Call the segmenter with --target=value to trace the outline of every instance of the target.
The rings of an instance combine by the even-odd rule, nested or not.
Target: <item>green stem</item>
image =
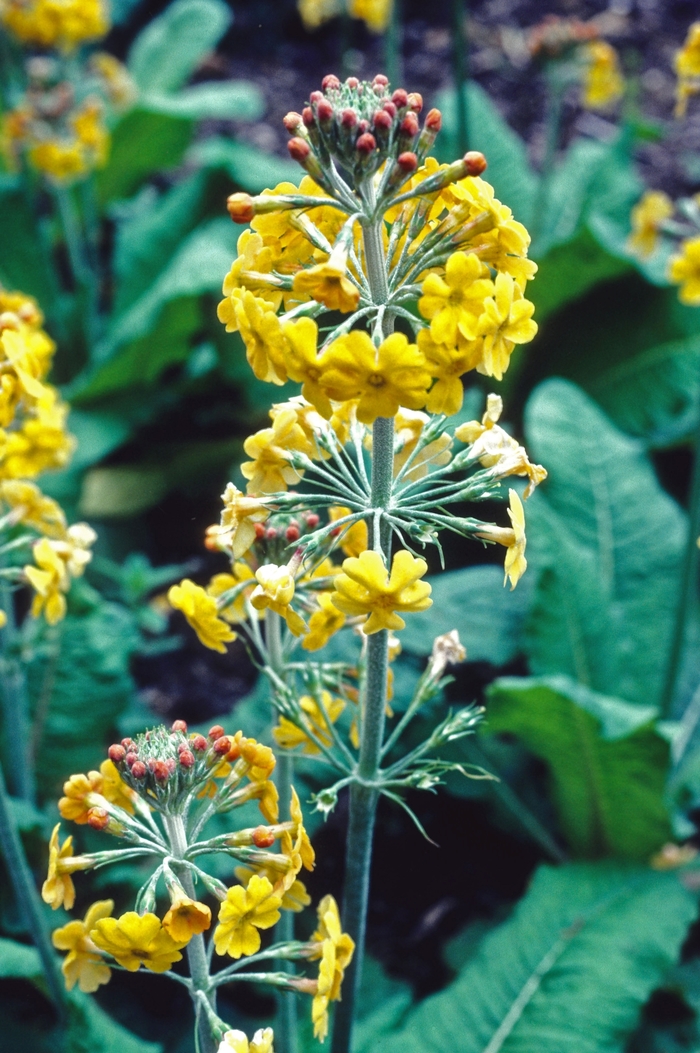
[[[535,243],[543,230],[555,160],[559,143],[564,97],[568,81],[555,69],[549,71],[547,77],[547,106],[545,132],[545,150],[540,172],[530,231],[532,242]]]
[[[661,715],[667,718],[672,716],[676,687],[681,669],[688,617],[697,596],[698,564],[699,553],[697,542],[700,531],[700,425],[695,438],[693,467],[690,490],[688,531],[679,581],[679,596],[673,633],[667,662],[665,679],[661,699]]]
[[[80,223],[70,189],[58,185],[54,191],[59,210],[71,270],[76,287],[84,293],[87,308],[84,313],[84,331],[89,354],[91,354],[98,338],[98,294],[95,274],[90,264]]]
[[[211,987],[210,982],[209,967],[204,939],[201,934],[196,934],[187,945],[187,953],[192,985],[192,995],[196,1016],[196,1025],[201,1053],[215,1053],[219,1043],[214,1038],[208,1018],[203,1015],[198,1001],[197,992],[202,992],[212,1010],[216,1013],[216,989]],[[171,816],[163,815],[163,820],[170,844],[172,855],[174,859],[184,859],[188,845],[184,822],[182,817],[178,815]],[[178,876],[187,895],[192,899],[196,899],[196,893],[190,869],[183,868]]]
[[[13,817],[2,769],[0,764],[0,844],[5,864],[17,901],[20,912],[27,924],[40,957],[49,993],[59,1015],[61,1023],[65,1025],[66,1017],[67,997],[45,921],[42,906]]]
[[[32,753],[32,737],[30,731],[28,692],[24,668],[17,654],[18,642],[12,590],[3,579],[0,583],[0,605],[6,616],[6,623],[2,631],[2,692],[5,727],[12,730],[12,777],[11,784],[15,795],[33,804],[36,798],[36,787]]]
[[[452,0],[452,47],[451,51],[453,79],[455,86],[457,125],[457,155],[462,156],[468,149],[468,110],[467,87],[469,56],[469,47],[466,26],[467,7],[466,0]]]
[[[390,18],[385,37],[385,56],[386,74],[392,87],[396,88],[400,86],[403,77],[402,68],[402,33],[401,0],[393,0]]]

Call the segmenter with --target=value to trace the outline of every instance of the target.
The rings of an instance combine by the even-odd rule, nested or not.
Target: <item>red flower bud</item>
[[[290,525],[287,529],[285,533],[286,539],[291,542],[299,539],[301,535],[300,536],[300,531],[298,526],[294,525]]]
[[[273,834],[271,834],[268,828],[261,825],[253,831],[252,837],[254,845],[258,848],[269,848],[274,844],[275,838]]]
[[[356,77],[352,76],[347,78],[345,82],[346,86],[352,89],[356,89],[359,85],[359,81]]]
[[[191,742],[192,748],[197,751],[200,752],[204,751],[207,747],[207,742],[204,736],[200,734],[193,736]]]
[[[389,100],[386,100],[382,105],[382,109],[389,114],[392,118],[396,116],[397,112],[397,109],[395,104]]]
[[[139,779],[143,779],[147,773],[147,769],[145,764],[141,760],[136,760],[131,767],[131,773],[134,778]]]
[[[373,119],[373,123],[374,127],[384,130],[389,130],[392,126],[393,121],[392,117],[389,113],[382,109],[374,114]]]
[[[341,87],[340,81],[337,76],[333,74],[329,74],[324,77],[322,81],[322,87],[323,91],[333,90],[337,90]]]
[[[323,123],[327,123],[332,119],[334,112],[332,104],[326,99],[324,98],[317,104],[316,111],[318,120]]]
[[[407,105],[408,97],[407,92],[403,89],[396,89],[392,95],[391,100],[399,109]]]
[[[306,517],[306,523],[309,528],[314,530],[320,521],[320,517],[315,513],[309,513]]]
[[[102,831],[109,825],[109,813],[103,808],[95,807],[88,810],[87,821],[90,826],[94,829]]]
[[[108,757],[113,763],[117,764],[123,761],[126,756],[126,750],[121,744],[112,744],[108,750]]]
[[[234,193],[227,198],[227,209],[233,222],[241,224],[247,224],[252,220],[255,214],[255,209],[252,197],[246,193]]]
[[[418,133],[419,129],[418,119],[414,113],[411,112],[406,114],[402,121],[401,120],[400,129],[402,135],[409,136],[414,136]]]
[[[307,142],[299,137],[293,137],[287,144],[289,153],[292,159],[302,164],[306,161],[311,151]]]
[[[356,143],[356,148],[359,153],[366,155],[368,155],[376,149],[376,140],[374,136],[366,132],[360,135]]]
[[[179,762],[182,767],[188,769],[192,767],[195,763],[195,758],[193,753],[189,749],[184,749],[179,756]]]
[[[210,739],[215,740],[220,738],[226,733],[221,725],[216,725],[211,727],[208,734]]]
[[[133,739],[127,737],[121,740],[121,744],[126,750],[133,749],[137,749],[136,744]]]
[[[126,754],[125,761],[128,767],[133,768],[133,765],[138,761],[138,757],[136,753],[132,751],[130,751]]]
[[[265,530],[265,538],[268,540],[275,540],[278,536],[278,532],[275,527],[270,527]]]
[[[357,128],[358,134],[362,134],[368,131],[370,127],[369,120],[363,119],[359,121]]]
[[[318,104],[322,100],[324,100],[324,96],[321,91],[315,90],[317,91],[312,92],[309,100],[311,104]]]
[[[171,729],[174,732],[178,732],[187,733],[187,723],[182,720],[177,720],[173,722]]]
[[[166,783],[171,773],[170,769],[166,762],[157,759],[154,764],[152,769],[155,780],[160,783]]]
[[[342,531],[343,527],[335,527],[330,531],[330,535],[331,537],[335,537],[339,536]]]
[[[442,115],[440,109],[433,108],[427,113],[425,120],[425,127],[435,133],[439,132],[441,130],[442,122]]]
[[[407,104],[412,111],[416,113],[422,112],[423,104],[423,99],[420,93],[415,92],[409,94],[407,97]]]
[[[282,120],[285,128],[290,134],[294,134],[298,130],[300,125],[303,123],[303,119],[301,115],[295,111],[289,111]]]
[[[315,116],[313,110],[309,107],[305,107],[302,112],[302,119],[303,123],[306,127],[310,127],[314,125],[315,121]]]
[[[261,523],[256,523],[254,526],[256,540],[260,540],[264,537],[265,533],[265,526]]]
[[[482,153],[477,151],[468,151],[464,156],[463,160],[467,170],[467,174],[471,176],[479,176],[487,167],[487,163],[486,159]]]
[[[397,159],[397,164],[405,174],[409,174],[415,171],[418,166],[418,159],[415,153],[407,151],[400,154]]]
[[[167,758],[164,762],[170,774],[174,773],[176,766],[176,761],[172,758]]]
[[[374,87],[387,87],[389,83],[388,77],[382,74],[377,74],[374,78],[372,83]]]
[[[228,736],[224,735],[217,738],[213,745],[214,752],[220,755],[228,754],[232,745],[231,739]]]

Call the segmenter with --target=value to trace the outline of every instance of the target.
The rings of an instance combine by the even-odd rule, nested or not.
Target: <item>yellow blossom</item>
[[[99,0],[11,0],[7,0],[0,9],[0,21],[22,42],[44,48],[56,48],[68,52],[84,42],[104,36],[110,27],[106,6]]]
[[[299,271],[294,278],[293,288],[296,293],[308,296],[332,310],[348,313],[356,310],[359,302],[359,290],[347,275],[346,254],[333,252],[327,262]]]
[[[547,470],[542,466],[531,463],[524,448],[497,424],[502,412],[503,405],[500,396],[490,394],[487,399],[487,408],[482,418],[482,422],[474,421],[467,422],[456,429],[455,436],[458,440],[472,445],[472,453],[479,461],[483,467],[490,468],[495,478],[504,478],[510,475],[526,476],[529,481],[524,494],[526,500],[537,486],[547,477]]]
[[[188,579],[183,579],[179,585],[172,586],[168,593],[168,599],[172,607],[182,612],[204,646],[222,653],[226,651],[225,643],[235,640],[236,634],[225,621],[219,617],[216,599],[208,594],[205,590]]]
[[[193,936],[201,933],[209,928],[211,923],[211,911],[209,907],[182,894],[172,900],[171,905],[162,922],[163,929],[170,935],[175,942],[181,945],[188,943]]]
[[[675,115],[680,118],[685,114],[689,97],[700,92],[700,22],[696,22],[690,25],[683,47],[676,54],[674,64],[678,77],[676,110]]]
[[[274,1035],[271,1028],[257,1030],[249,1043],[246,1034],[239,1030],[230,1030],[225,1032],[219,1046],[217,1053],[274,1053],[273,1046]]]
[[[434,340],[431,329],[424,329],[417,334],[417,345],[425,356],[427,367],[435,381],[429,393],[426,405],[427,410],[431,413],[450,416],[458,413],[462,406],[464,390],[461,378],[464,373],[476,368],[482,362],[483,339],[466,339],[459,330],[457,336],[457,346],[452,346],[447,343],[439,343]]]
[[[327,895],[321,901],[318,907],[319,928],[311,938],[320,945],[316,957],[320,957],[318,985],[312,1004],[312,1018],[315,1036],[321,1041],[325,1039],[328,1028],[328,1006],[331,1001],[339,1000],[341,995],[341,986],[345,970],[350,963],[354,954],[355,944],[350,936],[342,932],[337,904],[332,896]]]
[[[357,419],[364,424],[371,424],[379,417],[393,417],[401,406],[418,409],[425,405],[430,379],[423,354],[400,333],[394,333],[375,348],[368,334],[357,329],[334,341],[324,353],[323,385],[330,398],[338,403],[359,398],[356,410]]]
[[[70,585],[70,579],[65,563],[57,553],[47,538],[42,538],[33,548],[35,565],[25,565],[24,574],[36,592],[30,609],[32,616],[36,618],[44,613],[47,622],[51,625],[57,624],[65,615],[67,607],[65,595]]]
[[[335,590],[332,597],[334,605],[346,615],[370,615],[362,630],[368,635],[386,629],[402,629],[406,625],[399,613],[424,611],[432,605],[430,598],[431,586],[419,580],[427,571],[427,563],[422,559],[413,557],[409,552],[402,550],[394,554],[390,575],[385,565],[381,555],[374,551],[366,551],[357,558],[346,559],[342,565],[342,572],[334,581]]]
[[[90,56],[90,66],[96,72],[103,82],[110,102],[117,108],[125,107],[135,99],[137,94],[136,86],[125,65],[107,52],[97,52]]]
[[[303,385],[301,392],[303,398],[313,405],[324,418],[329,419],[333,410],[323,387],[323,370],[325,362],[324,357],[317,354],[318,329],[316,322],[309,318],[302,318],[297,321],[284,324],[282,328],[289,345],[285,360],[286,369],[290,379]]]
[[[376,33],[383,33],[387,30],[391,17],[393,0],[350,0],[349,7],[349,12],[352,17],[364,20],[370,30]]]
[[[71,910],[75,900],[75,889],[70,875],[79,870],[89,869],[94,863],[88,856],[72,856],[72,836],[67,837],[63,845],[59,845],[59,834],[60,824],[56,824],[52,832],[49,844],[49,860],[47,877],[42,886],[41,894],[43,900],[55,910],[62,906],[67,910]]]
[[[137,798],[136,793],[122,780],[118,770],[110,759],[106,759],[100,766],[100,773],[102,777],[101,795],[109,802],[116,805],[131,814],[135,811],[134,802]]]
[[[241,473],[249,481],[248,492],[265,494],[283,491],[300,480],[301,474],[289,463],[288,451],[300,451],[309,455],[313,452],[303,431],[297,420],[297,413],[292,409],[285,409],[275,415],[270,428],[263,429],[247,439],[244,444],[245,453],[254,460],[244,462],[241,466]]]
[[[258,930],[272,928],[279,920],[282,897],[274,892],[273,886],[267,878],[253,875],[246,888],[240,885],[228,888],[226,900],[222,903],[219,914],[219,923],[214,932],[214,941],[217,954],[222,955],[227,954],[236,959],[256,953],[261,946],[261,938]]]
[[[273,311],[277,311],[282,303],[283,294],[281,289],[275,285],[272,273],[275,262],[275,255],[270,246],[266,246],[261,235],[246,229],[239,237],[237,245],[238,255],[224,281],[223,286],[224,300],[219,303],[217,313],[220,321],[225,324],[227,332],[237,331],[239,327],[236,311],[239,300],[239,290],[247,288],[259,298],[265,301]]]
[[[340,538],[340,547],[347,556],[358,556],[368,548],[368,528],[365,520],[360,520],[348,526],[341,527],[342,531]],[[341,506],[332,506],[329,510],[329,518],[332,522],[351,514],[351,509]]]
[[[291,787],[290,816],[295,825],[295,839],[292,844],[290,833],[284,833],[281,842],[284,853],[296,860],[294,868],[288,872],[281,885],[285,889],[290,888],[295,877],[302,865],[309,871],[314,870],[315,860],[315,853],[305,828],[303,820],[303,816],[298,796],[293,786]]]
[[[96,901],[90,906],[82,921],[72,921],[52,932],[52,943],[57,949],[69,952],[63,961],[61,966],[67,990],[72,990],[77,983],[83,993],[93,993],[102,985],[108,983],[111,977],[111,971],[104,961],[96,946],[88,936],[98,921],[111,915],[114,905],[112,900]]]
[[[67,569],[71,577],[78,577],[82,575],[86,566],[92,559],[91,547],[97,539],[95,531],[86,523],[77,523],[70,526],[63,537],[50,542],[54,552],[64,560]]]
[[[402,409],[395,417],[395,450],[393,468],[394,477],[403,470],[418,445],[424,428],[430,419],[426,413]],[[451,436],[446,431],[424,446],[413,458],[404,478],[411,481],[423,478],[427,473],[430,466],[438,467],[449,463],[451,456],[450,450],[452,443]]]
[[[230,295],[234,303],[235,319],[246,349],[247,359],[256,377],[261,380],[279,385],[283,384],[287,378],[284,363],[285,342],[282,332],[279,318],[268,302],[245,289],[234,289]]]
[[[628,248],[643,257],[651,255],[657,246],[659,230],[663,223],[673,215],[674,207],[672,200],[663,191],[647,191],[633,208],[631,214],[631,220],[632,232],[628,240]]]
[[[38,400],[31,413],[22,423],[20,428],[7,434],[6,442],[0,452],[0,475],[5,478],[32,478],[43,471],[62,467],[67,464],[75,446],[75,440],[65,432],[65,424],[68,408],[52,390],[47,390],[45,396]]]
[[[515,345],[526,343],[532,340],[538,329],[537,325],[532,319],[534,305],[523,296],[513,278],[509,274],[501,273],[496,276],[494,297],[484,300],[484,313],[480,316],[477,326],[477,333],[484,337],[483,359],[477,370],[481,373],[501,379],[509,364],[510,356]]]
[[[102,805],[104,777],[101,773],[93,770],[85,774],[73,774],[63,785],[64,796],[59,799],[58,808],[62,818],[72,821],[80,825],[86,824],[88,820],[88,813],[92,807]]]
[[[240,590],[234,600],[218,612],[220,617],[233,624],[239,624],[247,620],[248,614],[245,601],[255,585],[256,581],[253,571],[245,561],[236,561],[233,565],[231,574],[222,573],[214,576],[210,581],[206,591],[211,596],[218,600],[223,594],[236,586],[248,581],[250,586]]]
[[[234,558],[238,559],[249,550],[256,538],[255,524],[264,522],[269,517],[269,511],[263,502],[258,498],[246,495],[237,489],[233,483],[228,483],[222,498],[224,506],[221,516],[219,536],[231,547]]]
[[[340,13],[342,9],[340,5],[343,0],[298,0],[298,7],[301,18],[307,28],[314,29]]]
[[[58,182],[65,182],[86,174],[89,169],[85,150],[82,143],[77,139],[64,140],[52,139],[32,145],[28,152],[28,160],[34,168]]]
[[[458,332],[467,340],[473,340],[477,335],[477,322],[484,309],[484,301],[494,293],[494,287],[488,269],[475,254],[459,251],[452,254],[446,262],[444,279],[434,272],[427,276],[422,287],[423,294],[418,303],[418,309],[423,317],[431,320],[430,333],[436,344],[456,345]]]
[[[334,725],[345,708],[345,702],[341,699],[333,699],[330,692],[324,690],[321,694],[320,704],[313,696],[302,696],[298,701],[303,714],[301,728],[281,714],[278,725],[272,730],[275,741],[281,748],[291,750],[299,746],[303,746],[302,753],[308,755],[314,755],[321,752],[316,740],[326,746],[332,745],[332,736],[329,730],[329,722]]]
[[[118,918],[105,918],[97,921],[89,935],[94,944],[101,950],[111,955],[119,965],[131,972],[137,971],[142,965],[151,972],[162,973],[170,969],[173,964],[183,958],[180,949],[182,944],[175,941],[163,927],[159,918],[153,913],[139,914],[131,910]]]
[[[624,80],[620,70],[617,52],[609,43],[598,39],[587,45],[584,51],[587,64],[583,87],[583,105],[590,109],[605,109],[618,100],[624,93]]]
[[[295,580],[287,565],[279,566],[272,564],[266,564],[256,571],[257,586],[251,595],[250,601],[255,610],[262,610],[268,608],[284,618],[291,632],[297,637],[306,632],[307,628],[302,618],[292,609],[290,605],[295,593]]]
[[[346,620],[344,615],[333,605],[330,592],[321,592],[316,595],[316,600],[319,608],[313,612],[309,620],[309,631],[302,641],[302,647],[306,650],[311,652],[319,650],[326,645],[329,639],[342,628]]]
[[[692,306],[700,306],[700,236],[682,241],[680,247],[680,254],[671,258],[669,266],[669,277],[672,282],[680,285],[679,298],[682,303]]]
[[[485,524],[476,535],[505,546],[507,550],[504,564],[505,570],[504,584],[509,578],[511,582],[511,590],[515,588],[518,581],[527,568],[527,561],[524,554],[526,545],[524,510],[518,494],[512,488],[509,492],[510,505],[508,512],[511,523],[511,528],[503,528]]]
[[[19,521],[35,529],[48,537],[59,538],[65,535],[67,527],[65,514],[56,501],[44,495],[36,485],[28,481],[7,480],[0,482],[0,499],[16,512]]]

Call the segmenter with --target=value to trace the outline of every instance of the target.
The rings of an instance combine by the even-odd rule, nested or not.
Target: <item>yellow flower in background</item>
[[[22,43],[69,52],[88,40],[94,40],[106,35],[110,27],[107,8],[100,0],[4,0],[0,13],[0,20],[11,33]]]
[[[159,918],[152,913],[139,914],[132,910],[117,918],[105,918],[98,920],[88,936],[99,949],[111,955],[119,965],[131,972],[136,972],[142,966],[154,973],[165,973],[176,962],[182,960],[181,945],[173,939],[163,927]]]
[[[473,455],[478,458],[482,466],[493,470],[494,475],[501,478],[511,475],[526,476],[529,481],[523,496],[527,499],[537,486],[546,478],[548,473],[542,466],[531,463],[524,448],[503,429],[497,424],[503,409],[502,399],[498,395],[489,394],[487,398],[487,407],[481,422],[469,421],[458,427],[455,432],[455,438],[459,441],[471,444]]]
[[[183,894],[174,898],[162,922],[163,928],[177,944],[184,945],[190,941],[193,936],[201,933],[209,928],[211,924],[211,911],[208,906]]]
[[[297,483],[301,477],[300,472],[291,465],[288,456],[289,451],[297,451],[312,456],[314,451],[297,419],[297,415],[295,409],[286,409],[279,412],[274,416],[271,427],[260,431],[249,437],[244,443],[244,452],[254,460],[244,462],[241,466],[241,471],[244,477],[249,480],[248,491],[253,494],[265,494],[288,490],[288,486]]]
[[[256,610],[270,609],[285,619],[290,630],[295,636],[301,635],[307,631],[307,627],[302,618],[292,609],[290,605],[295,593],[295,585],[294,576],[286,565],[278,566],[274,564],[266,564],[257,570],[255,576],[259,583],[251,595],[250,602]]]
[[[282,328],[289,345],[285,360],[285,364],[289,379],[302,384],[301,394],[305,400],[312,404],[321,415],[328,420],[332,414],[332,408],[323,386],[324,357],[317,354],[318,330],[316,322],[308,318],[302,318],[297,321],[285,323]]]
[[[484,309],[484,301],[494,293],[494,286],[488,269],[475,254],[460,251],[452,254],[446,262],[444,279],[435,273],[429,273],[422,285],[423,296],[419,299],[418,308],[424,318],[431,320],[430,332],[434,341],[439,344],[456,345],[458,332],[467,340],[473,340],[477,335],[477,322]]]
[[[172,586],[168,593],[168,600],[173,608],[182,612],[204,646],[222,653],[226,651],[225,644],[236,639],[236,634],[225,621],[219,617],[216,599],[189,579],[183,579],[179,585]]]
[[[33,482],[14,480],[0,481],[0,500],[6,503],[16,513],[18,520],[50,538],[60,538],[65,536],[67,529],[66,516],[56,501],[44,495]]]
[[[669,277],[672,282],[680,285],[679,298],[682,303],[692,306],[700,306],[700,236],[682,241],[680,245],[680,254],[671,258],[669,265]]]
[[[391,17],[393,5],[393,0],[349,0],[349,12],[351,16],[365,21],[369,29],[376,33],[383,33],[387,30]]]
[[[89,164],[91,168],[99,168],[104,166],[108,158],[110,139],[104,121],[103,107],[100,101],[95,99],[88,99],[74,114],[71,119],[71,125],[78,141],[86,150],[89,155]]]
[[[335,724],[345,708],[345,702],[341,699],[333,699],[330,692],[324,690],[321,694],[320,704],[313,696],[302,696],[298,701],[304,716],[308,731],[281,715],[278,724],[273,730],[273,735],[278,746],[284,749],[291,750],[299,746],[303,747],[302,754],[315,755],[321,751],[314,738],[326,746],[331,746],[332,736],[329,730],[329,724]]]
[[[114,907],[113,900],[96,901],[90,906],[82,921],[72,921],[52,932],[52,942],[56,949],[69,952],[63,961],[61,966],[67,990],[72,990],[77,983],[80,990],[86,993],[93,993],[102,985],[108,983],[111,977],[111,970],[100,954],[96,946],[88,936],[98,921],[111,915]]]
[[[347,556],[358,556],[368,548],[368,528],[365,520],[360,520],[348,526],[343,527],[340,536],[340,547]],[[331,506],[329,510],[329,519],[332,523],[352,513],[350,509],[342,506]]]
[[[501,273],[496,276],[494,297],[484,301],[484,312],[478,320],[477,334],[484,337],[483,356],[481,364],[477,366],[478,372],[501,379],[509,364],[510,356],[515,345],[530,342],[539,328],[532,318],[534,311],[534,304],[523,297],[514,279],[509,274]]]
[[[274,1035],[272,1028],[258,1029],[249,1043],[246,1034],[239,1030],[230,1030],[225,1032],[219,1046],[217,1053],[274,1053],[273,1046]]]
[[[7,433],[5,445],[0,449],[0,477],[13,479],[34,477],[44,471],[62,467],[67,464],[75,447],[75,439],[67,433],[65,428],[68,406],[58,398],[54,392],[47,389],[45,397],[39,400],[17,430]]]
[[[432,604],[430,597],[431,587],[427,582],[420,581],[427,571],[427,563],[422,559],[413,557],[409,552],[402,550],[394,554],[390,575],[385,565],[381,555],[374,551],[366,551],[357,558],[346,559],[342,565],[342,572],[335,580],[332,599],[335,606],[344,613],[350,615],[370,615],[362,630],[368,635],[386,629],[401,629],[406,626],[399,613],[426,611]]]
[[[646,257],[652,254],[658,243],[659,229],[666,220],[670,219],[674,212],[674,206],[672,201],[663,191],[646,191],[638,203],[633,208],[631,212],[631,224],[632,230],[628,240],[628,248],[642,257]]]
[[[92,860],[84,856],[72,856],[72,836],[68,836],[62,846],[59,843],[59,836],[60,824],[56,824],[52,832],[49,844],[49,860],[47,877],[42,886],[41,894],[43,900],[55,910],[62,906],[67,910],[71,910],[75,900],[75,889],[70,875],[79,870],[89,869],[93,864]]]
[[[302,641],[302,647],[309,652],[320,650],[336,632],[340,630],[345,623],[345,616],[333,605],[330,592],[321,592],[316,595],[318,607],[310,617],[308,625],[309,631]]]
[[[273,927],[279,920],[282,897],[274,892],[273,886],[267,878],[253,875],[246,888],[240,885],[230,887],[227,892],[227,899],[220,905],[219,922],[214,932],[214,941],[217,954],[222,955],[227,954],[236,959],[256,953],[261,945],[260,929],[264,930]]]
[[[298,0],[298,7],[299,13],[306,28],[313,29],[317,28],[325,22],[341,13],[344,0]]]
[[[90,56],[90,66],[101,79],[105,88],[110,102],[117,108],[124,108],[134,101],[137,95],[136,86],[125,65],[109,53],[105,52],[98,52]]]
[[[364,424],[371,424],[379,417],[393,417],[401,406],[413,409],[420,409],[426,402],[430,380],[424,357],[415,344],[410,344],[405,335],[396,332],[387,338],[376,349],[367,333],[356,330],[334,341],[324,353],[323,385],[332,401],[342,402],[358,399],[356,410],[357,419]]]
[[[70,585],[70,579],[65,563],[57,553],[47,538],[42,538],[33,548],[35,565],[24,565],[24,574],[35,591],[31,609],[32,617],[37,618],[43,613],[49,625],[55,625],[65,616],[67,608],[65,595]]]
[[[207,593],[219,601],[216,608],[218,608],[221,596],[235,586],[247,581],[251,586],[240,590],[232,602],[219,611],[219,616],[232,624],[239,624],[245,621],[248,616],[245,600],[249,596],[256,583],[254,572],[245,561],[236,561],[233,565],[231,574],[224,573],[216,575],[211,579],[207,588]]]
[[[231,547],[234,558],[238,559],[249,550],[256,538],[255,524],[264,522],[269,517],[269,510],[259,498],[243,494],[233,483],[228,483],[222,498],[224,507],[221,516],[219,536]]]
[[[30,147],[27,156],[30,164],[37,170],[59,183],[70,181],[84,175],[90,170],[82,143],[77,139],[67,140],[51,139],[44,142],[38,143]]]
[[[624,79],[621,72],[617,52],[609,43],[601,40],[590,42],[584,49],[586,68],[583,86],[582,104],[589,109],[606,109],[620,99],[624,92]]]
[[[683,47],[676,53],[674,64],[678,79],[677,87],[675,116],[679,118],[685,115],[688,98],[700,92],[700,22],[696,22],[690,25]]]

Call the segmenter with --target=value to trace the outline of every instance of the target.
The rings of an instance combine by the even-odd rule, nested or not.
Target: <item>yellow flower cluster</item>
[[[349,0],[347,11],[351,17],[364,21],[369,29],[376,33],[382,33],[386,31],[390,22],[393,5],[393,0]],[[320,25],[343,12],[345,0],[298,0],[298,10],[304,24],[308,29],[317,29]]]
[[[672,200],[663,191],[646,191],[638,203],[633,208],[631,214],[631,225],[632,229],[628,242],[629,249],[642,258],[650,256],[658,245],[659,232],[664,222],[672,217],[674,212],[674,206]]]
[[[105,125],[103,103],[92,95],[79,106],[53,116],[51,120],[26,103],[4,115],[0,135],[0,145],[9,167],[17,168],[22,151],[31,166],[57,184],[67,184],[83,177],[106,163],[109,151],[110,138]]]
[[[256,1030],[253,1038],[249,1041],[243,1031],[233,1029],[225,1032],[219,1046],[217,1053],[274,1053],[273,1046],[274,1035],[271,1028]]]
[[[42,48],[52,48],[68,52],[88,41],[97,39],[105,35],[110,27],[107,7],[103,0],[2,0],[0,7],[0,21],[21,43]]]
[[[355,948],[354,942],[350,936],[342,931],[336,900],[330,895],[326,895],[321,901],[318,908],[319,927],[311,939],[319,945],[317,955],[320,959],[318,982],[312,1005],[312,1017],[315,1037],[323,1041],[328,1033],[328,1011],[329,1003],[339,999],[344,972],[352,960]]]
[[[684,45],[677,53],[675,57],[675,69],[678,78],[676,96],[676,117],[681,117],[685,115],[689,97],[700,93],[700,22],[696,22],[690,25]]]
[[[700,235],[683,241],[680,245],[680,252],[671,258],[669,265],[669,277],[672,282],[680,285],[679,298],[682,303],[692,306],[700,306]]]
[[[585,46],[583,50],[586,66],[583,87],[582,104],[587,108],[596,110],[608,108],[619,100],[624,92],[624,79],[621,73],[617,51],[607,41],[595,40]]]

